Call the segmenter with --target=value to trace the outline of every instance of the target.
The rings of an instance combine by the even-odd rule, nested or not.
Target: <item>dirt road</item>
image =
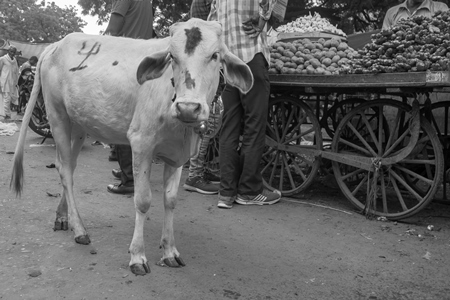
[[[16,199],[9,191],[9,180],[12,157],[18,133],[10,137],[0,135],[0,299],[181,299],[237,299],[241,300],[314,299],[450,299],[450,205],[433,203],[418,215],[403,222],[384,222],[368,219],[354,211],[351,205],[338,190],[316,183],[307,191],[268,207],[249,207],[236,205],[231,211],[216,208],[216,197],[187,192],[180,188],[175,217],[175,235],[177,247],[187,265],[183,268],[164,268],[155,265],[162,253],[159,247],[163,213],[162,192],[162,165],[154,165],[152,177],[154,197],[145,230],[146,254],[151,264],[151,274],[141,277],[134,276],[128,268],[129,256],[127,252],[134,228],[134,206],[132,197],[109,194],[105,186],[114,181],[110,171],[118,165],[107,160],[108,149],[91,145],[92,140],[88,139],[81,153],[75,176],[75,192],[79,210],[92,240],[92,245],[84,246],[74,243],[72,232],[52,232],[61,187],[57,170],[45,167],[54,162],[53,139],[48,139],[41,147],[35,147],[42,139],[29,130],[26,143],[25,164],[25,190],[21,199]],[[188,170],[183,170],[182,183],[186,177]]]

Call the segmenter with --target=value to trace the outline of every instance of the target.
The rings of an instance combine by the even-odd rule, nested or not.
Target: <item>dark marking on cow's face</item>
[[[185,31],[187,38],[185,52],[189,55],[191,55],[202,40],[202,35],[200,30],[198,27],[194,27],[190,29],[185,29]]]
[[[193,79],[192,78],[189,71],[187,70],[185,74],[185,82],[186,86],[188,89],[192,89],[195,88],[195,80]]]
[[[81,48],[78,52],[79,55],[86,55],[86,59],[85,57],[78,66],[70,69],[68,70],[73,72],[79,70],[81,70],[87,67],[87,65],[82,65],[89,57],[89,56],[98,54],[99,53],[101,44],[97,42],[92,46],[91,50],[90,50],[86,52],[81,51],[84,50],[86,46],[86,41],[82,43],[82,47]]]
[[[114,61],[112,65],[114,66],[118,65],[118,61]]]

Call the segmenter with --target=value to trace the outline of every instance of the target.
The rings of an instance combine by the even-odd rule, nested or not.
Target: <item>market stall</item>
[[[447,199],[447,179],[444,175],[449,168],[448,117],[450,102],[442,100],[450,99],[450,75],[448,70],[449,58],[446,35],[450,32],[443,21],[449,18],[449,14],[442,14],[432,22],[422,18],[405,21],[391,31],[378,33],[372,37],[372,42],[359,51],[349,48],[344,38],[331,37],[318,33],[316,37],[300,37],[298,32],[294,33],[298,39],[282,39],[273,45],[270,75],[272,94],[270,102],[266,140],[267,150],[264,155],[262,173],[267,187],[281,190],[284,195],[292,195],[308,188],[320,173],[332,174],[345,197],[363,213],[370,216],[384,216],[390,219],[401,219],[414,215],[435,199]],[[440,93],[439,102],[432,103],[430,95]]]

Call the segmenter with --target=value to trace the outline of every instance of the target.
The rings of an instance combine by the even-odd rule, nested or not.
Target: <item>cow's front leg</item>
[[[144,238],[144,225],[146,218],[146,214],[150,208],[151,196],[150,182],[151,162],[147,157],[143,160],[139,159],[133,152],[133,169],[135,188],[134,200],[136,212],[135,227],[133,236],[129,251],[131,255],[131,260],[129,264],[132,272],[136,275],[145,275],[151,272],[145,255]]]
[[[160,246],[164,251],[163,257],[161,259],[157,264],[161,266],[178,267],[185,266],[185,264],[181,258],[179,253],[176,248],[175,244],[173,226],[173,221],[174,211],[179,184],[182,171],[182,167],[175,168],[165,164],[164,173],[164,207],[165,213]]]

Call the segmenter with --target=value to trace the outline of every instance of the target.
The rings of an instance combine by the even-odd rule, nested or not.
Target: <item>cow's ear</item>
[[[142,85],[145,81],[154,79],[160,77],[165,71],[170,64],[171,59],[169,51],[162,51],[154,53],[150,56],[144,58],[141,62],[138,68],[137,73],[137,81]]]
[[[227,84],[229,84],[239,89],[243,93],[247,93],[253,86],[254,79],[251,71],[247,64],[246,64],[236,56],[230,52],[226,51],[223,57],[222,62],[223,67]]]

